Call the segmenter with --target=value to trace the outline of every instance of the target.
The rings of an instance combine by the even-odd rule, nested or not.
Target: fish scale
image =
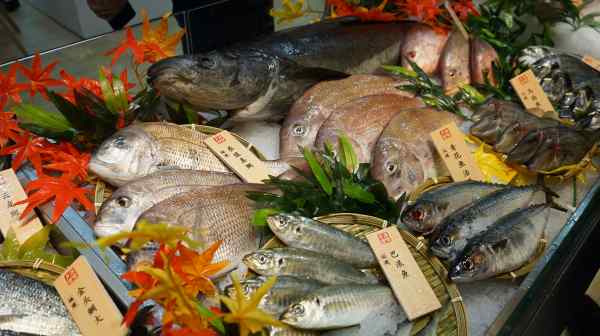
[[[223,242],[215,254],[214,262],[230,260],[230,267],[220,273],[223,273],[238,265],[242,256],[253,251],[258,248],[257,233],[251,222],[253,209],[252,203],[246,196],[246,191],[271,191],[270,187],[264,185],[246,184],[236,184],[232,185],[212,187],[205,190],[195,191],[179,194],[157,204],[144,213],[138,221],[146,221],[150,223],[165,223],[171,225],[182,226],[190,229],[190,238],[201,242],[204,248],[218,241]],[[153,250],[144,250],[134,253],[130,266],[135,268],[135,264],[151,259]]]
[[[42,283],[5,270],[0,270],[0,335],[4,331],[11,331],[39,335],[57,336],[70,335],[80,335],[79,331],[54,288]]]

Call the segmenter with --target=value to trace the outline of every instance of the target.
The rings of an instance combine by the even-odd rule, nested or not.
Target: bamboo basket
[[[32,261],[0,261],[0,269],[10,271],[32,279],[40,281],[51,286],[53,286],[54,281],[65,271],[65,268],[39,259]]]
[[[109,198],[112,193],[114,189],[101,180],[97,178],[94,182],[95,184],[94,201],[96,210],[97,212],[104,201]],[[209,126],[193,124],[180,125],[186,127],[199,132],[210,135],[214,135],[224,130],[219,128]],[[262,152],[261,152],[253,145],[245,139],[234,133],[231,133],[234,137],[261,160],[266,160],[266,158]]]
[[[400,231],[416,261],[431,285],[436,295],[442,304],[450,302],[452,306],[440,320],[436,334],[442,336],[463,336],[468,335],[468,327],[467,318],[462,298],[455,284],[447,281],[447,272],[441,262],[435,257],[427,255],[427,249],[425,244],[415,236],[404,230]],[[364,240],[367,234],[389,226],[388,222],[382,219],[366,215],[349,213],[339,213],[314,218],[350,233]],[[410,335],[414,335],[427,326],[431,316],[427,315],[414,321]],[[272,238],[262,248],[270,248],[284,246],[277,238]]]
[[[536,251],[530,260],[525,264],[519,268],[510,272],[498,275],[494,278],[514,280],[528,274],[544,254],[547,244],[545,237],[542,237],[539,242]],[[432,180],[430,179],[416,189],[408,198],[409,201],[414,201],[423,193],[452,182],[452,178],[446,176]],[[425,236],[419,236],[418,239],[425,244],[429,242]]]

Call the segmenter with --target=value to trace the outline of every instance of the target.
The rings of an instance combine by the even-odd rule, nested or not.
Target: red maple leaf
[[[8,112],[0,112],[0,148],[3,148],[6,143],[9,139],[14,140],[19,139],[20,135],[23,131],[18,125],[17,121],[14,117],[14,113]]]
[[[144,63],[144,51],[140,46],[133,33],[130,27],[126,27],[126,36],[116,48],[112,49],[105,54],[107,56],[112,56],[112,65],[114,65],[118,60],[127,50],[131,50],[134,57],[134,61],[138,64]]]
[[[59,171],[72,180],[77,177],[84,181],[87,176],[87,168],[91,157],[91,153],[81,153],[73,144],[66,142],[62,142],[57,146],[55,146],[41,152],[49,157],[49,163],[45,164],[43,168],[54,171]]]
[[[466,21],[470,13],[471,14],[476,16],[480,15],[476,8],[472,2],[471,0],[457,0],[452,3],[452,8],[458,17],[461,21]]]
[[[68,206],[76,199],[87,211],[94,211],[94,205],[86,195],[91,193],[90,189],[80,187],[67,176],[58,177],[43,175],[39,178],[28,183],[25,190],[28,195],[27,199],[14,203],[17,205],[27,203],[27,206],[21,216],[21,218],[25,218],[34,208],[47,203],[53,199],[55,200],[55,205],[51,221],[53,224],[58,220]]]
[[[164,329],[162,335],[165,336],[217,336],[218,334],[212,329],[202,329],[198,330],[190,328],[175,328],[169,327],[171,328]]]
[[[21,99],[20,92],[28,88],[28,85],[16,83],[16,71],[21,66],[17,63],[13,63],[9,68],[8,72],[5,74],[0,71],[0,106],[5,106],[9,98],[14,102],[21,103]]]
[[[15,144],[7,147],[0,150],[0,155],[4,155],[15,154],[15,157],[12,162],[12,167],[15,171],[19,169],[25,160],[29,160],[35,169],[38,175],[42,175],[42,160],[41,156],[42,152],[49,144],[44,138],[34,136],[29,132],[25,131],[13,140]]]
[[[75,104],[74,91],[84,88],[90,91],[95,95],[99,97],[102,95],[100,85],[98,81],[85,77],[81,77],[78,79],[68,73],[64,69],[60,71],[60,75],[64,84],[68,88],[67,92],[60,94],[64,98]]]
[[[38,51],[33,58],[31,69],[21,65],[19,67],[24,76],[30,80],[30,84],[28,86],[29,94],[32,98],[38,91],[44,98],[47,98],[46,91],[48,87],[55,86],[60,86],[65,85],[63,81],[51,78],[51,73],[55,66],[57,65],[58,61],[54,61],[42,69],[41,58]]]
[[[353,15],[357,16],[363,21],[371,21],[388,22],[397,20],[396,14],[385,11],[385,7],[389,0],[383,0],[380,5],[376,7],[368,9],[364,7],[359,7],[354,11]]]

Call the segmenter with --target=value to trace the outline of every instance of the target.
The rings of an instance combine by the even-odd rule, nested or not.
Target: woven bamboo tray
[[[39,259],[35,261],[0,261],[0,269],[10,271],[32,279],[40,281],[52,286],[54,282],[65,270],[63,267],[52,264]]]
[[[525,276],[531,271],[538,261],[544,254],[547,244],[545,237],[542,237],[539,242],[536,250],[532,258],[525,264],[521,267],[508,273],[500,274],[494,278],[505,279],[513,280]],[[430,179],[416,189],[408,198],[409,201],[415,201],[418,197],[422,193],[436,188],[452,182],[452,178],[446,176],[432,180]],[[427,237],[422,236],[416,238],[424,244],[428,243]]]
[[[456,285],[447,281],[447,272],[441,262],[435,257],[427,255],[426,245],[413,235],[406,231],[399,230],[407,243],[412,254],[429,282],[442,305],[450,301],[453,309],[448,309],[446,314],[440,320],[436,334],[442,336],[468,336],[468,329],[467,318],[461,296]],[[349,213],[339,213],[318,217],[314,219],[351,233],[364,240],[366,235],[388,226],[388,222],[382,219],[366,215]],[[430,315],[414,320],[411,336],[426,327],[430,319]],[[262,248],[272,248],[285,245],[276,238],[272,238]]]
[[[98,210],[104,201],[109,198],[112,193],[114,189],[99,179],[95,179],[95,185],[94,200],[96,211]],[[219,128],[209,126],[192,124],[180,125],[186,127],[199,132],[210,135],[214,135],[224,130]],[[266,158],[262,152],[261,152],[253,145],[245,139],[236,134],[232,132],[231,133],[234,137],[261,160],[266,160]]]

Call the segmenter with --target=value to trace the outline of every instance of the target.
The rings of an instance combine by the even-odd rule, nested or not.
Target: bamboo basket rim
[[[456,325],[456,336],[468,336],[468,321],[466,312],[463,301],[457,286],[453,283],[446,280],[447,271],[444,266],[437,257],[428,255],[426,247],[424,243],[411,233],[405,230],[399,230],[406,242],[418,252],[431,266],[443,285],[448,296],[454,312],[454,317]],[[316,217],[314,219],[327,224],[342,224],[337,222],[332,222],[331,219],[344,219],[348,226],[357,225],[365,226],[369,225],[381,228],[387,227],[392,224],[386,220],[376,217],[364,214],[352,213],[335,213]],[[410,335],[413,335],[426,327],[431,313],[414,321],[413,328]],[[261,248],[268,248],[277,243],[278,241],[277,237],[273,237],[264,244]],[[438,327],[440,329],[441,323]]]
[[[522,266],[512,271],[500,274],[492,278],[498,279],[515,280],[528,274],[534,267],[544,254],[548,244],[545,235],[540,240],[533,256]],[[448,176],[445,176],[434,179],[429,179],[415,190],[408,198],[408,202],[413,202],[423,193],[453,182],[452,178]],[[425,244],[429,244],[429,240],[426,236],[420,235],[422,236],[415,236]]]
[[[8,270],[34,280],[40,281],[49,285],[53,285],[54,281],[66,270],[64,267],[50,263],[41,259],[34,260],[14,260],[0,261],[0,269]]]

